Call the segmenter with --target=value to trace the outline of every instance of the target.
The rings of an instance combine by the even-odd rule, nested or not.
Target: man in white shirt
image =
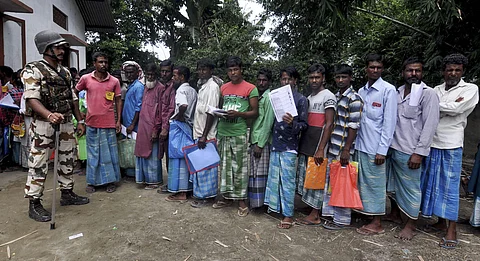
[[[422,176],[422,202],[421,211],[423,216],[428,217],[434,215],[439,218],[434,227],[438,229],[446,230],[446,234],[438,244],[444,248],[455,248],[458,244],[456,232],[456,222],[458,218],[459,204],[459,187],[462,164],[464,130],[467,124],[467,117],[474,109],[479,100],[478,85],[467,83],[462,79],[468,61],[466,57],[460,54],[452,54],[445,57],[443,63],[443,69],[444,83],[434,88],[440,100],[440,120],[432,142],[430,154],[426,159]],[[449,221],[448,227],[445,220]]]

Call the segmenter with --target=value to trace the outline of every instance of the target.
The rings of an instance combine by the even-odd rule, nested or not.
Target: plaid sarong
[[[387,192],[389,192],[391,197],[395,200],[400,210],[411,219],[417,220],[418,218],[422,196],[420,184],[420,179],[422,171],[422,168],[414,169],[410,169],[408,166],[408,162],[410,158],[410,155],[391,148],[389,148],[386,164],[387,174]]]
[[[459,206],[459,191],[462,162],[463,148],[449,149],[443,149],[431,148],[430,154],[424,161],[423,169],[421,178],[422,200],[421,212],[424,217],[430,217],[434,215],[441,218],[453,221],[458,220]]]
[[[295,185],[296,163],[297,156],[295,153],[287,152],[282,152],[272,151],[270,155],[270,164],[267,185],[265,195],[265,202],[264,204],[268,206],[268,211],[272,211],[278,213],[282,213],[283,216],[288,217],[293,217],[294,213]]]
[[[87,151],[88,149],[87,157],[86,180],[88,185],[98,186],[120,181],[120,173],[118,153],[116,131],[114,128],[102,129],[104,128],[95,128],[87,126],[86,134],[87,138]]]
[[[185,159],[169,158],[168,171],[168,191],[172,193],[184,192],[188,192],[193,190],[193,186],[189,179],[189,173],[187,165]]]
[[[195,173],[190,175],[190,181],[193,185],[193,196],[198,199],[203,199],[212,198],[217,196],[218,184],[218,167],[214,167],[206,170]]]
[[[152,184],[154,185],[163,183],[162,170],[162,162],[158,159],[157,154],[158,156],[159,145],[157,141],[152,144],[152,151],[150,157],[146,158],[136,157],[136,166],[135,171],[136,183],[144,184]]]
[[[264,205],[264,199],[269,167],[270,155],[270,147],[267,143],[262,150],[261,158],[254,157],[253,152],[253,147],[250,148],[250,159],[249,172],[248,191],[248,195],[250,208],[256,208],[260,207]]]
[[[385,215],[386,209],[386,164],[378,165],[375,164],[375,155],[368,154],[357,150],[356,153],[356,160],[359,164],[358,177],[358,187],[364,210],[359,210],[355,209],[354,211],[367,215]]]
[[[315,209],[322,209],[323,202],[323,198],[324,190],[305,189],[304,184],[306,173],[308,158],[305,154],[299,154],[298,159],[297,176],[298,180],[297,185],[297,193],[302,196],[302,201],[309,206]]]
[[[225,199],[242,200],[247,199],[248,175],[248,170],[247,135],[232,137],[219,137],[218,146],[220,157],[220,168],[221,178],[220,191]]]

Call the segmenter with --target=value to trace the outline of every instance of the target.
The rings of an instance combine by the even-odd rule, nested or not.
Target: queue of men
[[[267,69],[258,70],[256,86],[243,79],[243,63],[239,57],[230,57],[226,62],[229,81],[225,83],[212,73],[216,65],[209,59],[202,59],[197,62],[198,92],[188,84],[192,73],[188,67],[175,65],[169,60],[145,66],[145,72],[135,61],[126,62],[121,66],[129,87],[122,93],[120,81],[108,73],[108,56],[98,51],[93,56],[94,71],[81,77],[74,87],[69,71],[60,64],[68,44],[59,34],[44,30],[34,38],[43,60],[27,64],[22,73],[25,89],[24,99],[33,112],[33,120],[29,128],[32,137],[25,197],[30,199],[29,217],[38,221],[49,221],[51,217],[40,202],[47,173],[49,152],[54,148],[54,125],[60,126],[59,168],[58,172],[62,205],[78,205],[90,203],[88,198],[74,194],[72,177],[74,133],[72,116],[78,121],[77,135],[87,135],[87,193],[94,193],[99,186],[106,186],[106,192],[114,192],[120,175],[117,141],[122,125],[126,130],[125,138],[135,132],[135,168],[123,170],[146,188],[169,194],[164,200],[171,202],[185,202],[193,195],[192,207],[212,206],[216,210],[238,202],[237,215],[244,218],[253,209],[266,205],[269,211],[280,213],[284,217],[276,227],[288,230],[295,223],[308,226],[321,226],[330,230],[344,229],[351,224],[352,209],[329,205],[330,162],[337,160],[344,166],[353,161],[358,162],[358,187],[363,208],[355,211],[371,218],[371,222],[357,229],[358,233],[369,236],[386,232],[380,221],[402,222],[400,212],[409,219],[397,237],[407,241],[414,237],[418,215],[440,217],[436,228],[445,229],[446,233],[439,245],[445,248],[455,248],[458,243],[456,229],[459,205],[459,188],[464,131],[468,117],[478,102],[478,87],[461,79],[468,61],[463,55],[455,54],[444,57],[443,73],[445,82],[432,89],[422,81],[423,62],[414,56],[404,61],[402,74],[405,82],[398,89],[381,78],[385,62],[380,54],[368,54],[365,61],[368,82],[356,92],[351,83],[353,71],[349,65],[341,64],[335,67],[334,80],[338,91],[334,94],[325,88],[325,68],[320,64],[313,64],[307,69],[310,94],[307,98],[299,92],[300,73],[291,65],[280,71],[280,86],[290,85],[297,115],[288,112],[277,122],[269,97],[272,86],[272,72]],[[176,147],[178,140],[172,139],[171,131],[179,131],[203,150],[208,142],[217,142],[220,165],[190,174],[185,158],[169,152],[169,147]],[[323,164],[327,165],[324,187],[312,189],[304,186],[307,172]],[[310,215],[294,221],[294,201],[296,192],[302,197],[302,201],[310,207]],[[87,111],[85,120],[79,111],[77,95],[86,89]],[[168,183],[164,184],[161,160],[166,157]],[[386,198],[392,199],[392,212],[386,217]],[[226,113],[219,117],[212,109],[223,109]],[[328,222],[321,222],[321,216],[329,217]]]

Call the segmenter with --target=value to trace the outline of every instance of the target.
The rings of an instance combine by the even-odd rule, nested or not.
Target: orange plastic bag
[[[357,178],[358,162],[350,162],[348,166],[342,167],[340,161],[335,161],[330,164],[330,179],[331,195],[329,205],[332,206],[356,209],[361,210],[363,209],[363,205],[360,198],[359,191],[357,185]]]
[[[326,171],[327,165],[328,160],[326,159],[325,158],[321,165],[317,166],[315,162],[313,157],[308,157],[307,166],[304,184],[304,188],[307,189],[316,189],[314,190],[324,189],[326,181]]]

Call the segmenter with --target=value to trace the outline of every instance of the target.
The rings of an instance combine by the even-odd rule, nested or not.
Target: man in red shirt
[[[119,81],[108,73],[108,58],[106,54],[101,52],[96,52],[93,56],[95,71],[90,74],[82,76],[75,89],[76,94],[83,90],[87,91],[86,99],[88,104],[86,122],[87,128],[86,133],[87,141],[87,170],[86,174],[87,186],[86,191],[90,193],[95,192],[95,186],[107,185],[106,191],[110,193],[116,190],[115,182],[120,181],[120,173],[116,133],[119,133],[121,128],[121,119],[120,114],[115,121],[114,108],[114,100],[117,107],[117,111],[121,111],[122,106],[121,101],[121,90]]]

